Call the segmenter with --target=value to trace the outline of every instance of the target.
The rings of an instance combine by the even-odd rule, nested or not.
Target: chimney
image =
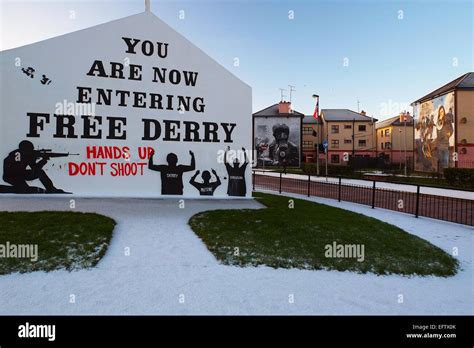
[[[366,116],[366,112],[363,110],[359,113],[362,115]]]
[[[400,120],[401,124],[403,122],[410,122],[412,118],[409,112],[404,112],[400,113]]]
[[[278,110],[279,114],[290,114],[291,112],[291,102],[289,102],[281,101],[278,106]]]

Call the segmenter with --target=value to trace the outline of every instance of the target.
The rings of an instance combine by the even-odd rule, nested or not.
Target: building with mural
[[[252,137],[251,108],[252,92],[251,88],[152,13],[148,11],[82,30],[1,52],[0,151],[3,165],[0,169],[0,193],[55,194],[70,194],[93,197],[190,197],[211,196],[220,198],[251,197],[251,155]],[[292,135],[299,139],[299,128],[295,128]]]
[[[415,125],[414,136],[415,158],[415,170],[431,172],[440,171],[446,167],[474,168],[474,73],[470,72],[465,74],[428,94],[412,103],[414,109]]]
[[[291,102],[282,101],[253,114],[253,145],[256,155],[257,166],[261,167],[288,166],[294,166],[298,167],[301,165],[302,131],[302,121],[304,114],[291,109]]]

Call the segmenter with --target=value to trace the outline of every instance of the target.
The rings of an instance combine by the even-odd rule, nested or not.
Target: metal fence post
[[[280,171],[279,189],[279,193],[281,194],[282,190],[282,174]]]
[[[419,214],[419,203],[420,189],[420,185],[417,185],[416,203],[416,208],[415,217],[418,218]]]
[[[308,174],[308,191],[307,194],[309,198],[310,196],[310,174]]]
[[[376,186],[376,182],[374,179],[373,183],[372,198],[372,209],[376,208],[375,207],[375,198]]]
[[[256,175],[255,171],[253,171],[253,191],[255,191],[255,181]]]
[[[341,197],[342,179],[340,175],[339,178],[338,193],[338,201],[341,202]]]

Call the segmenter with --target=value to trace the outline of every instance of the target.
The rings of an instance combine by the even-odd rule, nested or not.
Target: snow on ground
[[[434,188],[421,186],[420,189],[420,193],[434,195],[474,200],[474,192],[458,190]],[[393,183],[379,181],[375,184],[377,188],[381,188],[409,192],[417,192],[417,185],[412,185]],[[373,181],[369,180],[347,179],[341,179],[342,184],[364,186],[372,188]],[[328,178],[321,176],[320,177],[312,176],[311,181],[338,183],[339,179],[336,177],[328,177]],[[263,174],[269,176],[279,177],[280,173],[266,170],[255,170],[256,175],[261,175]],[[307,175],[297,174],[282,174],[282,178],[287,178],[307,180]]]
[[[265,267],[242,268],[220,265],[187,224],[188,219],[197,212],[214,209],[262,208],[256,201],[206,200],[186,200],[186,209],[179,209],[176,200],[114,199],[76,199],[77,211],[96,212],[112,217],[118,222],[109,250],[97,267],[92,270],[41,272],[0,276],[0,314],[256,314],[474,314],[474,307],[472,263],[474,229],[459,225],[425,218],[417,219],[410,215],[349,203],[317,198],[310,200],[336,206],[385,220],[427,240],[449,252],[458,246],[462,270],[456,276],[448,278],[363,275],[349,272],[276,269]],[[0,199],[0,209],[10,211],[69,210],[69,198],[24,197]],[[76,304],[69,304],[70,294],[75,294]],[[125,256],[125,247],[130,247],[131,256]],[[403,294],[404,302],[398,303],[398,294]],[[289,303],[290,295],[294,296],[294,303]]]

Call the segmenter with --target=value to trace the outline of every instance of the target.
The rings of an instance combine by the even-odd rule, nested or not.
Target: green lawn
[[[422,239],[406,232],[397,227],[363,215],[340,209],[299,199],[294,199],[294,208],[290,210],[288,197],[259,193],[253,193],[257,200],[268,208],[256,210],[249,209],[239,210],[218,210],[199,213],[190,218],[189,224],[218,260],[227,265],[250,266],[265,265],[276,268],[327,269],[343,271],[347,270],[361,273],[372,272],[380,275],[387,274],[453,276],[458,270],[458,261],[441,249]],[[364,246],[364,261],[360,262],[353,258],[325,257],[326,245],[333,245],[333,241],[338,244],[356,244]]]
[[[73,270],[94,267],[104,255],[110,242],[115,223],[111,218],[92,213],[60,212],[0,212],[0,246],[11,245],[37,245],[38,257],[37,261],[33,261],[29,258],[0,257],[0,274],[7,274],[16,272],[49,271],[60,269]]]

